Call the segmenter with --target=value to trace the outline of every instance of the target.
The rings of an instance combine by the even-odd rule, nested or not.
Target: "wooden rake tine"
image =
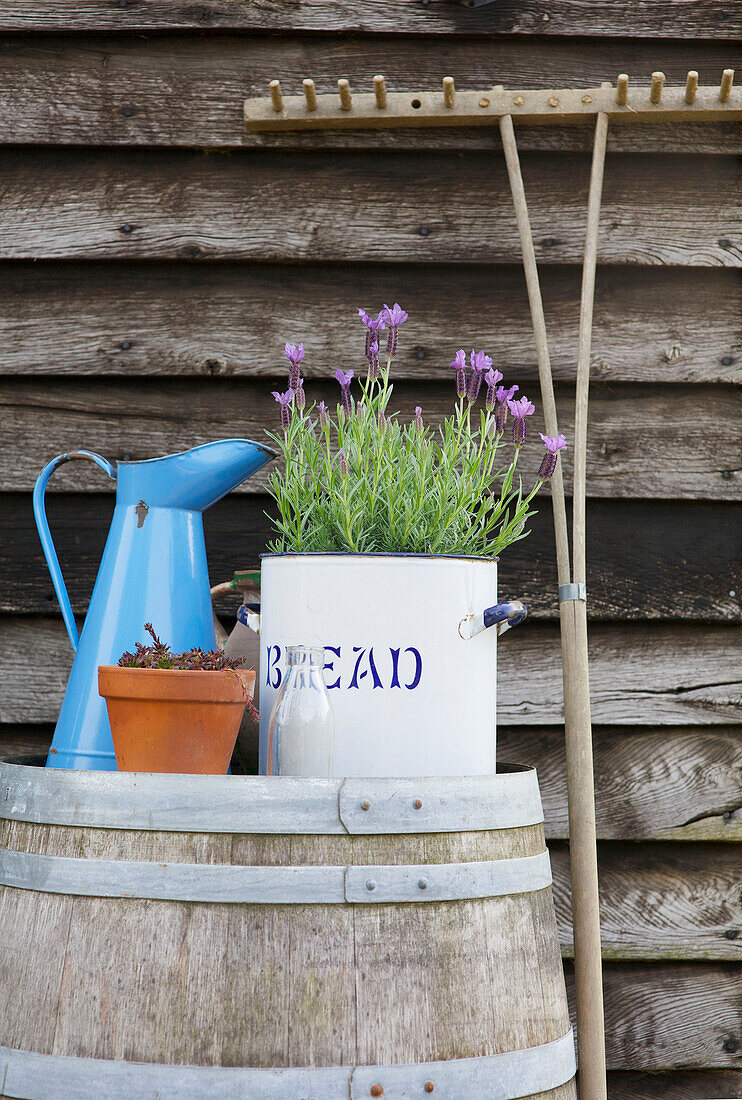
[[[582,1100],[606,1100],[607,1094],[593,759],[590,707],[585,579],[585,480],[589,371],[598,232],[608,121],[605,112],[597,116],[592,162],[580,312],[574,452],[573,522],[575,581],[571,584],[566,509],[561,463],[557,467],[551,484],[557,559],[564,696],[570,855],[579,1061],[579,1094]],[[556,436],[558,426],[544,314],[534,247],[512,116],[501,116],[499,125],[518,226],[532,320],[547,435]]]

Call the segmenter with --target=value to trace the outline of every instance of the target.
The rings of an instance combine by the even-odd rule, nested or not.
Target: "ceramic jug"
[[[269,448],[249,440],[229,439],[210,443],[182,453],[144,461],[111,463],[96,453],[82,450],[59,455],[43,469],[34,487],[33,504],[36,524],[75,657],[46,766],[63,768],[117,770],[105,703],[98,693],[97,666],[116,663],[124,650],[133,650],[136,641],[145,641],[144,622],[152,622],[156,632],[175,652],[197,647],[212,651],[216,644],[204,539],[202,513],[275,456]],[[44,495],[50,476],[62,464],[77,457],[95,462],[116,484],[116,504],[101,563],[80,637],[45,514]]]

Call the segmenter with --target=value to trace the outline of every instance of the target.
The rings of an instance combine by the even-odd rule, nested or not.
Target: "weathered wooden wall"
[[[740,62],[741,5],[722,0],[503,1],[474,10],[448,0],[302,0],[294,4],[240,0],[8,1],[1,6],[0,389],[3,446],[0,461],[0,751],[31,750],[47,744],[71,658],[33,526],[29,493],[41,464],[66,447],[85,446],[111,457],[147,457],[225,435],[256,434],[275,418],[268,392],[282,372],[283,339],[304,339],[315,393],[359,340],[352,307],[398,298],[411,310],[397,370],[402,398],[435,415],[448,401],[451,351],[474,343],[488,347],[507,376],[536,392],[536,371],[514,218],[495,129],[278,137],[244,132],[240,102],[278,76],[290,92],[309,74],[325,92],[340,75],[366,90],[374,73],[386,72],[390,88],[433,87],[449,71],[461,86],[580,86],[628,72],[638,81],[660,67],[674,83],[695,67],[706,83]],[[590,617],[611,1100],[742,1096],[742,758],[740,361],[742,357],[740,169],[742,125],[626,127],[610,135],[599,257],[588,483]],[[559,662],[549,504],[546,498],[532,537],[507,552],[502,584],[530,602],[533,620],[502,645],[500,755],[538,765],[552,844],[564,951],[571,954]],[[590,132],[547,127],[520,135],[564,426],[569,432]],[[77,464],[56,476],[48,509],[77,611],[84,613],[113,501],[97,471]],[[213,581],[255,560],[267,537],[266,498],[259,478],[208,515],[207,533]]]

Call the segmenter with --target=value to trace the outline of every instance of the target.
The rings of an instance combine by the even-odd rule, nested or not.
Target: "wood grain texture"
[[[623,619],[739,622],[742,611],[742,510],[739,504],[655,501],[651,502],[592,499],[588,506],[588,611],[591,619]],[[5,582],[0,593],[0,613],[54,614],[57,604],[33,518],[30,495],[17,493],[0,495],[0,566]],[[47,497],[47,513],[73,607],[78,615],[85,612],[103,550],[114,504],[111,494],[51,494]],[[266,512],[273,513],[269,497],[257,494],[226,498],[205,515],[206,546],[212,584],[230,579],[235,569],[256,565],[272,534]],[[551,501],[544,497],[530,524],[531,534],[502,556],[502,590],[524,599],[531,619],[557,618]],[[234,595],[219,602],[228,623],[239,602]]]
[[[594,624],[590,630],[592,711],[594,724],[638,725],[727,725],[738,721],[742,692],[739,656],[740,629],[732,627],[627,624]],[[0,681],[5,687],[0,703],[0,722],[37,724],[56,721],[72,658],[63,624],[56,619],[5,617],[0,618]],[[562,684],[558,626],[543,622],[512,631],[499,649],[498,719],[501,725],[535,726],[560,724],[562,717]],[[29,673],[30,667],[44,667],[43,678]]]
[[[740,1034],[740,986],[742,967],[731,964],[665,963],[608,963],[604,968],[607,1054],[609,1069],[655,1071],[705,1068],[735,1070],[739,1068]]]
[[[0,361],[4,374],[44,376],[127,375],[270,377],[283,370],[280,351],[286,339],[304,341],[309,351],[304,366],[307,377],[325,376],[346,365],[348,354],[360,346],[354,307],[363,302],[368,310],[388,299],[410,304],[410,286],[415,286],[411,314],[394,368],[395,378],[451,379],[449,349],[484,345],[500,368],[531,382],[537,377],[525,284],[519,266],[472,266],[461,267],[365,265],[170,264],[118,263],[95,265],[54,262],[0,264],[0,278],[6,291],[0,299],[0,323],[4,336]],[[592,382],[742,382],[742,280],[738,272],[602,267],[598,279],[591,372]],[[541,272],[553,374],[556,380],[574,380],[580,276],[579,269],[546,267]]]
[[[643,0],[630,4],[623,0],[609,0],[598,5],[579,0],[551,0],[545,5],[528,0],[501,0],[495,5],[472,10],[441,0],[412,5],[402,0],[376,0],[372,10],[361,0],[305,0],[289,7],[271,0],[258,4],[240,0],[204,0],[197,8],[185,0],[146,0],[113,7],[101,0],[80,0],[71,12],[64,0],[40,0],[31,11],[22,0],[6,0],[0,18],[0,30],[41,31],[104,30],[121,32],[184,29],[221,29],[276,31],[352,32],[365,34],[470,36],[513,35],[581,35],[634,37],[734,39],[742,30],[738,14],[728,3],[712,0]],[[625,48],[631,49],[633,44],[625,41]]]
[[[236,834],[115,829],[37,824],[14,820],[1,820],[0,841],[5,848],[38,854],[101,859],[207,864],[229,863],[238,866],[261,866],[388,865],[449,863],[518,858],[544,852],[543,826],[537,825],[504,829],[450,833],[349,835],[345,834]]]
[[[694,727],[665,728],[649,725],[645,728],[604,727],[595,725],[593,731],[598,838],[604,839],[650,839],[742,841],[742,726],[703,728]],[[568,825],[563,730],[559,727],[518,727],[499,725],[497,755],[500,760],[529,761],[538,770],[548,838],[568,838]]]
[[[41,466],[56,454],[83,446],[113,459],[137,460],[180,451],[215,439],[239,436],[265,440],[264,428],[277,428],[276,406],[269,383],[218,379],[168,383],[97,379],[88,381],[18,379],[0,381],[0,415],[4,444],[0,491],[31,491]],[[742,408],[742,389],[731,387],[642,387],[639,396],[633,386],[594,386],[591,396],[587,491],[590,497],[715,499],[731,501],[742,499],[742,460],[739,431]],[[390,408],[408,414],[418,403],[430,425],[451,412],[455,398],[452,381],[421,386],[405,382],[396,384]],[[52,492],[114,490],[96,468],[74,464],[55,475]],[[540,405],[529,423],[530,443],[524,448],[519,469],[525,484],[533,483],[542,453],[537,433],[543,430]],[[570,441],[573,437],[574,393],[569,385],[557,388],[558,425]],[[332,409],[338,399],[336,383],[307,386],[308,400],[325,399]],[[238,492],[264,492],[270,465],[246,482]],[[563,457],[566,485],[571,482],[571,449]],[[507,382],[519,380],[513,371]]]
[[[719,1071],[699,1070],[694,1072],[636,1073],[626,1071],[610,1073],[608,1079],[608,1100],[701,1100],[731,1100],[742,1095],[742,1070]]]
[[[79,897],[74,899],[69,927],[62,940],[64,957],[53,1036],[32,1018],[38,995],[34,981],[20,988],[16,977],[24,962],[11,954],[3,959],[9,986],[22,1003],[13,1043],[23,1049],[85,1057],[211,1065],[347,1065],[422,1061],[477,1056],[548,1042],[566,1033],[568,1012],[550,889],[533,893],[444,904],[408,905],[226,905]],[[505,859],[514,846],[531,855],[544,850],[542,827],[452,835],[347,837],[239,836],[58,828],[14,822],[4,824],[2,840],[6,848],[95,859],[104,857],[263,866],[267,863],[337,865],[398,862],[401,847],[417,863],[447,863],[478,852],[480,858]],[[32,927],[28,956],[39,954]],[[69,907],[69,899],[58,895],[56,904]]]
[[[740,628],[700,626],[694,629],[656,624],[594,625],[590,628],[590,669],[592,720],[596,724],[684,724],[699,725],[738,722],[740,712],[742,676],[739,659]],[[541,725],[540,713],[561,714],[562,680],[556,628],[546,624],[535,625],[529,630],[515,631],[499,651],[499,721],[503,724]]]
[[[0,214],[0,259],[78,258],[152,258],[355,261],[364,254],[370,261],[443,263],[520,262],[520,249],[505,168],[499,155],[447,159],[431,153],[370,158],[359,153],[304,155],[299,176],[296,156],[289,153],[236,152],[222,155],[173,151],[56,151],[52,157],[43,151],[16,148],[5,153],[3,173],[4,200]],[[726,197],[738,185],[736,158],[697,157],[686,159],[622,156],[608,158],[598,258],[601,263],[650,265],[739,267],[742,263],[742,213]],[[538,262],[545,264],[581,262],[588,169],[586,157],[531,154],[524,158],[524,174]]]
[[[706,844],[624,844],[603,841],[598,848],[599,870],[601,937],[604,960],[709,959],[742,962],[742,895],[740,891],[740,851],[737,845],[715,845],[711,857]],[[551,844],[555,902],[562,950],[566,958],[575,953],[572,937],[568,847],[564,844]]]
[[[0,887],[0,923],[3,933],[0,949],[0,1016],[3,1045],[22,1048],[24,1036],[33,1033],[42,1047],[49,1051],[54,1041],[60,988],[65,964],[66,948],[74,904],[73,898],[50,894],[42,895]],[[33,990],[33,998],[21,1001],[17,995],[20,989]],[[37,945],[38,950],[29,950],[30,944]]]
[[[440,90],[442,75],[453,73],[459,89],[488,89],[495,81],[513,89],[591,87],[629,71],[634,86],[647,86],[657,63],[657,44],[640,38],[634,42],[584,41],[516,35],[510,38],[395,37],[328,37],[326,26],[321,36],[223,36],[37,37],[14,37],[2,42],[3,65],[0,74],[0,140],[6,143],[41,144],[248,147],[286,147],[286,141],[246,132],[241,107],[244,98],[267,96],[269,81],[279,79],[285,95],[300,93],[302,76],[313,77],[318,94],[337,93],[337,77],[349,76],[353,92],[372,91],[374,74],[385,73],[389,92]],[[662,62],[669,84],[682,84],[689,69],[699,70],[702,83],[718,84],[723,68],[740,64],[742,49],[732,41],[683,42],[667,36],[661,45]],[[432,130],[425,136],[383,134],[374,138],[346,137],[339,142],[323,133],[307,139],[290,137],[288,144],[309,149],[325,146],[404,148],[499,148],[499,138],[480,129],[474,138]],[[672,128],[663,124],[661,137],[634,127],[619,127],[614,138],[618,148],[651,149],[673,140],[675,149],[687,148],[688,135],[672,137]],[[551,148],[582,146],[588,136],[577,127],[563,127],[558,137],[524,132],[525,147],[549,141]],[[740,125],[719,123],[708,138],[705,125],[697,128],[701,140],[714,142],[714,151],[734,152],[719,140],[730,126],[733,142],[739,144]],[[366,12],[366,32],[379,25],[379,5],[375,2],[372,14]],[[74,28],[74,14],[70,13],[65,31]],[[290,18],[301,18],[294,6]],[[583,3],[583,22],[589,5]],[[94,29],[105,30],[104,20]]]

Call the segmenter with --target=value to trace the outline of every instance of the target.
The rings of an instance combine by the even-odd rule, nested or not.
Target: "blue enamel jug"
[[[260,444],[239,438],[213,442],[182,453],[145,461],[111,463],[99,455],[83,450],[59,455],[44,468],[36,482],[32,501],[36,524],[75,657],[46,766],[50,767],[103,770],[117,770],[105,701],[98,694],[97,666],[116,663],[123,652],[145,638],[144,622],[151,622],[159,636],[176,652],[198,647],[212,651],[216,643],[203,529],[202,513],[274,457],[274,452]],[[79,636],[45,513],[44,494],[51,474],[63,463],[76,458],[92,460],[116,483],[116,505],[84,626]]]

